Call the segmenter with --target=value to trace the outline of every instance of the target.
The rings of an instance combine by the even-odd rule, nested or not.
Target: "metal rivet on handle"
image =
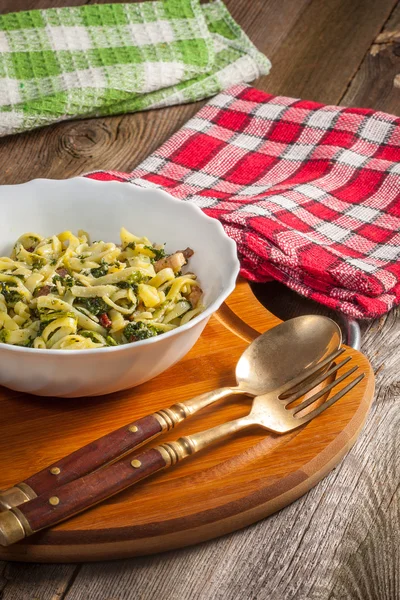
[[[131,466],[135,468],[139,468],[141,465],[142,464],[141,461],[135,459],[131,461]]]
[[[129,431],[133,433],[137,432],[138,431],[138,427],[134,425],[133,425],[129,427]]]
[[[57,496],[52,496],[54,497],[50,497],[49,502],[52,506],[57,506],[59,504],[60,500]]]
[[[60,474],[61,471],[60,468],[56,467],[54,467],[50,469],[50,473],[54,475],[56,475]]]

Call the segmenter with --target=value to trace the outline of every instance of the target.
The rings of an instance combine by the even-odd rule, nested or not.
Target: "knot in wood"
[[[92,121],[75,124],[67,129],[65,131],[59,139],[61,152],[66,152],[75,158],[86,157],[92,157],[104,151],[109,146],[111,135],[109,130],[104,123],[98,123],[95,121]]]

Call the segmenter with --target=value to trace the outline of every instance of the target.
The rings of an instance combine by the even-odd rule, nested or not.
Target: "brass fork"
[[[22,539],[40,530],[54,525],[96,504],[158,471],[175,464],[179,461],[235,433],[252,426],[259,426],[270,431],[282,434],[306,424],[331,406],[359,383],[364,378],[364,372],[356,377],[329,399],[322,398],[327,394],[356,371],[358,366],[353,367],[294,406],[291,405],[337,373],[352,357],[347,358],[338,364],[330,365],[344,350],[342,349],[328,356],[325,360],[314,367],[306,369],[301,375],[270,393],[254,398],[251,411],[247,416],[223,424],[208,430],[158,445],[137,455],[123,458],[116,462],[82,477],[60,486],[29,501],[0,514],[0,544],[6,546]],[[311,407],[321,398],[322,404]],[[312,409],[306,414],[302,414],[307,407]]]
[[[308,396],[295,406],[290,405],[309,393],[323,382],[334,375],[353,358],[350,356],[326,370],[327,366],[345,350],[340,349],[325,360],[314,367],[306,370],[296,378],[275,390],[264,395],[256,396],[253,401],[250,413],[246,416],[189,436],[183,437],[173,442],[168,442],[157,446],[168,466],[207,447],[212,444],[222,440],[231,435],[252,426],[258,426],[275,433],[282,434],[295,429],[307,423],[329,408],[353,388],[364,378],[365,374],[361,373],[333,396],[328,398],[306,414],[299,414],[327,394],[343,381],[351,376],[358,369],[356,365],[310,396]]]

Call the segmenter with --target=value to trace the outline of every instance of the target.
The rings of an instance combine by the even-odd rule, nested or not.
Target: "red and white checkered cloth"
[[[209,215],[220,220],[226,231],[237,243],[242,275],[251,280],[261,282],[275,278],[303,295],[357,318],[372,318],[383,314],[400,302],[400,118],[368,109],[344,108],[268,94],[246,85],[237,85],[214,97],[182,128],[131,173],[97,172],[88,176],[98,179],[128,181],[144,187],[161,187],[176,197],[195,203]]]

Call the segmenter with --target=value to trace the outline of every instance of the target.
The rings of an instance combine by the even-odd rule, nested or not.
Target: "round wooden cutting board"
[[[157,552],[193,544],[222,535],[255,522],[282,508],[309,490],[339,462],[355,441],[364,423],[373,397],[374,377],[367,359],[357,351],[345,350],[366,374],[364,380],[332,407],[305,427],[281,436],[254,429],[206,451],[144,481],[120,494],[52,529],[41,532],[22,542],[0,550],[0,559],[46,562],[71,562],[115,559]],[[236,362],[248,343],[257,335],[278,324],[278,320],[257,302],[246,282],[240,282],[226,304],[210,322],[192,351],[176,365],[153,380],[134,389],[99,398],[53,399],[30,396],[0,388],[1,415],[0,432],[0,488],[8,487],[83,445],[139,417],[206,391],[235,383],[234,372]],[[208,408],[153,444],[205,429],[244,415],[249,411],[252,399],[238,396]]]

